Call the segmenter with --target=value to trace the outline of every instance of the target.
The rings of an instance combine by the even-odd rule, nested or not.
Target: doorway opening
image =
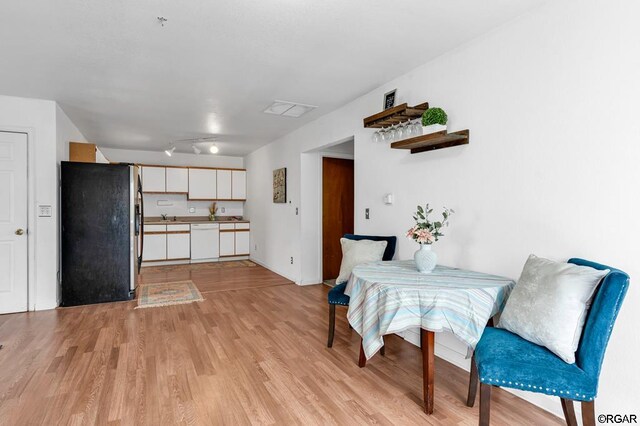
[[[342,259],[342,252],[340,240],[344,234],[352,234],[354,230],[354,201],[355,191],[353,149],[353,140],[326,149],[322,154],[322,280],[331,286],[338,275]]]

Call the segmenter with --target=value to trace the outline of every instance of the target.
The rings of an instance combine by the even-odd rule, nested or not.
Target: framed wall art
[[[286,168],[281,168],[273,171],[273,203],[287,203],[286,184]]]

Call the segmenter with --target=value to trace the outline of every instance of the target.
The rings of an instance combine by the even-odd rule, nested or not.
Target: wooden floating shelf
[[[396,149],[410,149],[412,154],[417,153],[451,147],[460,145],[469,144],[469,129],[451,133],[447,133],[446,130],[434,133],[419,136],[391,143],[391,148]]]
[[[419,118],[429,107],[428,101],[426,102],[415,106],[410,107],[405,103],[391,108],[363,119],[365,129],[366,128],[382,128],[408,121],[409,120]]]

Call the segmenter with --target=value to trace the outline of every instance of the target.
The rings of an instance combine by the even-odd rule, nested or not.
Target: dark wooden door
[[[323,280],[334,279],[339,275],[342,254],[340,239],[345,233],[353,233],[354,229],[354,164],[353,160],[333,158],[323,158],[323,267]]]

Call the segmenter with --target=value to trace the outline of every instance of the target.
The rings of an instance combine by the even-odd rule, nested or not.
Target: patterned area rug
[[[204,300],[200,292],[192,281],[180,281],[176,282],[149,284],[142,284],[138,296],[138,305],[135,309],[142,308],[157,307],[173,305],[190,303]]]
[[[172,271],[175,270],[202,270],[215,269],[226,268],[249,267],[254,267],[258,265],[250,260],[239,260],[237,261],[232,261],[210,262],[204,263],[182,264],[175,265],[155,266],[150,266],[149,268],[168,270]]]

